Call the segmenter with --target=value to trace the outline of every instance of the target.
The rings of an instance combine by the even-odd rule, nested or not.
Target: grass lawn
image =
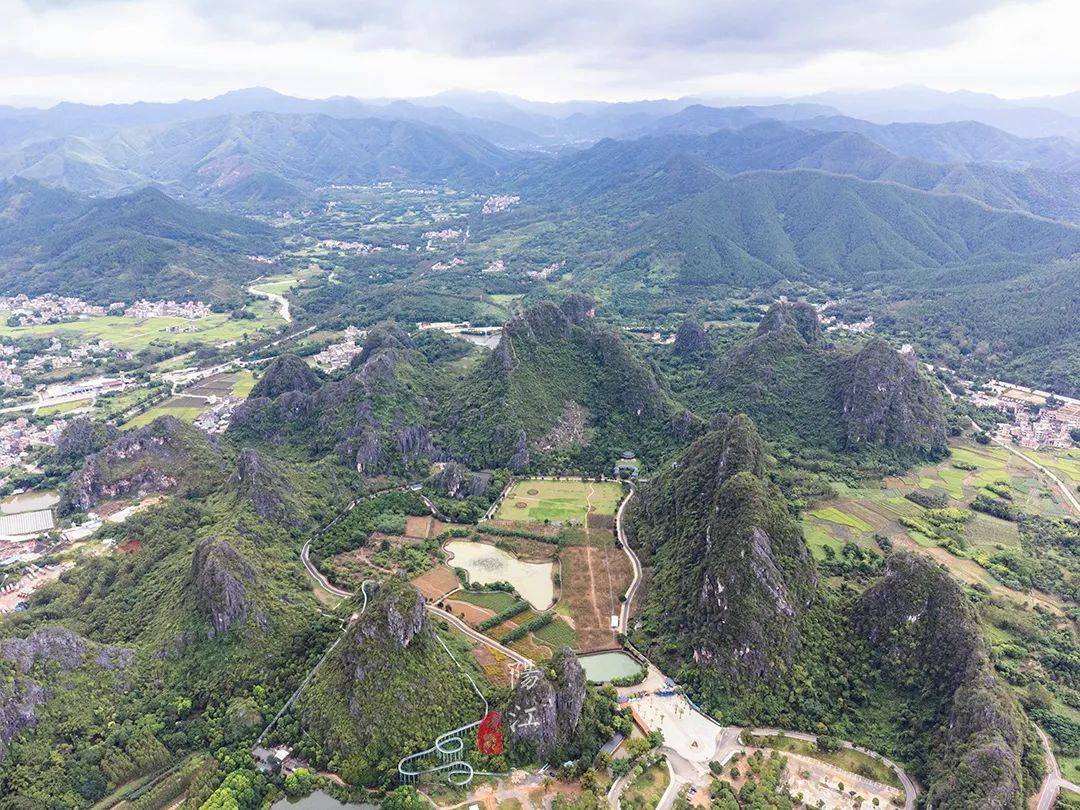
[[[245,334],[254,334],[262,327],[276,327],[283,322],[268,301],[260,301],[249,307],[257,315],[255,320],[232,320],[228,314],[213,314],[208,317],[192,321],[180,318],[164,317],[137,319],[118,316],[99,316],[67,323],[12,327],[0,324],[0,338],[15,338],[27,336],[66,336],[74,341],[106,340],[118,348],[135,351],[145,348],[156,341],[162,344],[208,343],[215,344],[240,339]],[[192,326],[192,331],[169,332],[169,328],[186,328]]]
[[[1058,756],[1057,761],[1065,779],[1071,782],[1080,783],[1080,756]]]
[[[859,775],[902,790],[903,786],[893,770],[880,761],[861,752],[849,749],[842,749],[837,752],[826,753],[818,750],[815,745],[807,741],[781,736],[755,737],[753,739],[755,745],[803,755],[817,759],[854,774]]]
[[[669,776],[666,760],[661,758],[658,762],[646,769],[632,782],[624,789],[621,798],[621,806],[634,810],[651,810],[657,806],[669,782]]]
[[[48,406],[41,407],[36,411],[37,415],[53,415],[66,413],[86,407],[92,403],[92,398],[86,398],[84,399],[76,400]]]
[[[534,523],[541,523],[545,521],[574,521],[584,524],[591,503],[593,513],[613,516],[623,495],[621,485],[611,482],[596,482],[580,481],[526,479],[515,483],[500,505],[496,518],[503,520]]]
[[[500,613],[516,604],[518,600],[513,594],[499,591],[484,591],[474,592],[463,589],[453,594],[453,599],[472,604]]]
[[[207,407],[206,400],[181,395],[172,397],[142,413],[136,416],[123,425],[124,429],[141,427],[148,424],[160,416],[171,415],[182,421],[192,423]]]

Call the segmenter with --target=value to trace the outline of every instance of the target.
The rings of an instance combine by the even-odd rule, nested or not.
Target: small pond
[[[271,810],[377,810],[377,805],[352,803],[344,804],[323,791],[318,790],[305,797],[296,800],[282,799],[271,806]]]
[[[446,550],[452,557],[447,564],[464,569],[468,574],[470,582],[485,584],[503,581],[510,583],[531,606],[538,610],[547,609],[554,600],[554,587],[552,578],[553,566],[551,562],[534,563],[522,561],[513,555],[487,543],[464,541],[452,541],[445,546]]]
[[[0,503],[0,511],[4,514],[15,514],[25,512],[42,510],[54,507],[60,500],[58,493],[51,491],[29,491],[19,494],[5,497]]]
[[[640,672],[643,668],[641,664],[627,653],[619,651],[611,651],[579,656],[579,660],[589,681],[595,683],[607,682],[617,678],[622,678],[632,676]]]

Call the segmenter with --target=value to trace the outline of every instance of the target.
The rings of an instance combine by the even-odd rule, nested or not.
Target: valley
[[[728,107],[688,104],[583,107],[565,119],[519,107],[510,122],[433,106],[239,95],[204,102],[103,110],[54,132],[54,113],[0,115],[0,607],[0,808],[258,810],[288,799],[388,808],[776,810],[885,807],[985,810],[1062,807],[1080,780],[1080,566],[1080,367],[1076,363],[1077,149],[1068,139],[1032,139],[971,122],[881,124],[814,103]]]

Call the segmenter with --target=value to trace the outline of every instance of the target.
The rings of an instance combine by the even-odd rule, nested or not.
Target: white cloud
[[[94,102],[204,97],[242,86],[263,85],[296,95],[415,96],[456,87],[506,92],[546,100],[588,97],[622,99],[690,94],[795,95],[841,86],[876,87],[916,81],[945,89],[969,88],[1013,96],[1070,91],[1080,86],[1080,61],[1074,57],[1074,32],[1080,29],[1080,5],[1073,0],[726,0],[712,3],[551,0],[545,3],[383,1],[328,4],[315,11],[297,0],[268,0],[258,5],[225,1],[114,0],[52,3],[47,0],[0,0],[0,98],[33,97]]]

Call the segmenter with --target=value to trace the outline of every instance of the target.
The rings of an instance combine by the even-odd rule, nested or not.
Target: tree
[[[314,784],[314,777],[308,769],[304,768],[297,768],[294,772],[287,777],[284,782],[284,789],[287,795],[292,797],[307,796],[311,791]]]
[[[419,795],[414,787],[407,785],[402,785],[389,794],[381,803],[382,810],[428,810],[429,806]]]

